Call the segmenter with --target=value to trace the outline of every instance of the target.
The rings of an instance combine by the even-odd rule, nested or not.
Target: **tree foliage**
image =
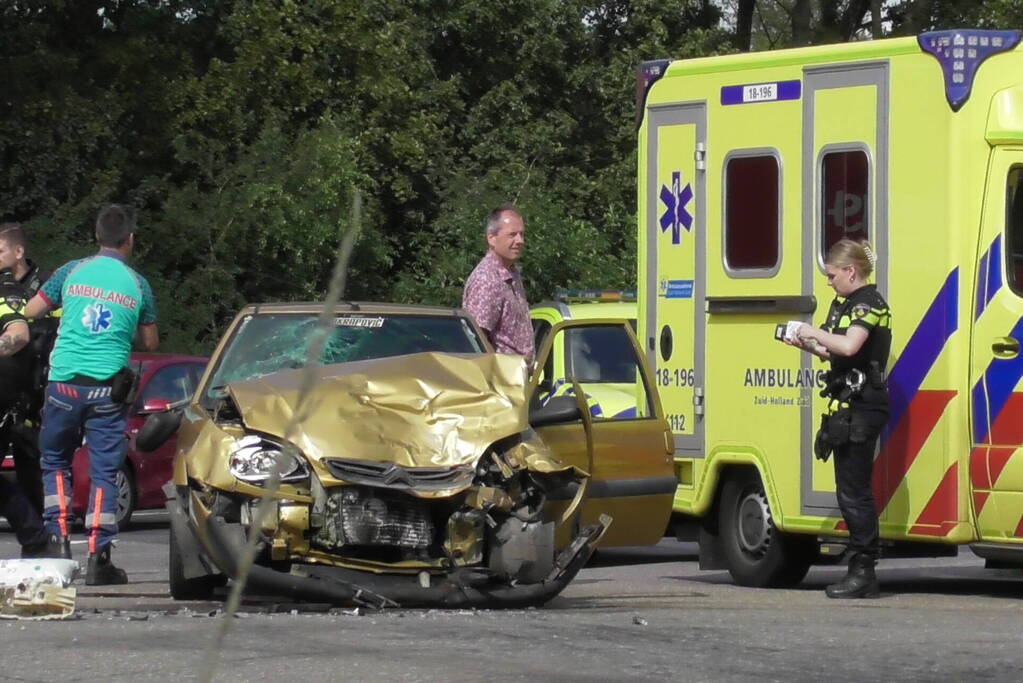
[[[635,186],[634,69],[642,61],[902,34],[955,25],[1019,26],[1023,14],[1014,0],[612,0],[507,0],[497,3],[436,0],[17,0],[0,5],[0,59],[5,87],[0,103],[0,213],[29,225],[32,257],[49,266],[92,251],[91,224],[101,203],[126,201],[140,208],[137,262],[156,290],[168,350],[208,350],[229,317],[244,301],[317,299],[324,293],[355,187],[367,198],[362,236],[351,265],[349,293],[353,298],[457,304],[465,276],[484,252],[483,218],[492,206],[514,201],[527,217],[527,249],[523,269],[531,299],[540,299],[559,286],[633,286],[635,274]]]

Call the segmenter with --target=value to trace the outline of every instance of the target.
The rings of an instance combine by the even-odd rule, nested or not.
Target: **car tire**
[[[729,573],[738,585],[757,587],[794,587],[802,581],[819,552],[819,547],[814,536],[781,533],[774,525],[765,489],[757,470],[746,468],[729,476],[722,489],[719,510],[719,519],[722,547]]]
[[[134,477],[127,463],[123,463],[116,475],[117,498],[116,523],[119,531],[123,531],[129,528],[131,520],[137,501],[137,491]]]
[[[208,575],[192,578],[186,578],[184,574],[184,567],[178,542],[174,529],[174,525],[172,523],[169,530],[168,561],[169,588],[172,597],[176,600],[208,600],[213,598],[215,588],[224,585],[226,577],[219,575]]]

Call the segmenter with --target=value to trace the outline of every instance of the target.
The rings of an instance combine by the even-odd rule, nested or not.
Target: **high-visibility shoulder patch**
[[[865,303],[858,303],[852,307],[849,314],[850,324],[858,323],[867,327],[890,327],[889,314],[888,309],[882,309],[874,308]]]
[[[24,300],[19,297],[12,296],[8,297],[0,298],[0,315],[4,315],[13,314],[20,315],[21,311],[24,306]]]

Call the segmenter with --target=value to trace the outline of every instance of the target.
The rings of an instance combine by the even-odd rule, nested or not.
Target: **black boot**
[[[21,556],[24,559],[47,558],[72,559],[69,537],[50,534],[43,542],[22,547]]]
[[[838,583],[826,586],[825,593],[829,598],[842,599],[869,598],[876,598],[880,596],[879,586],[874,569],[876,562],[873,557],[857,554],[851,558],[847,575]]]
[[[92,586],[99,585],[116,585],[128,583],[125,570],[115,567],[110,558],[110,547],[108,546],[97,553],[90,553],[88,557],[86,580],[86,585]]]

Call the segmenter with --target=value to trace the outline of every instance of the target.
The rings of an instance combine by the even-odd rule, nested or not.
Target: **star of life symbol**
[[[660,193],[660,200],[665,205],[666,209],[660,218],[660,225],[662,232],[666,232],[670,227],[672,231],[672,245],[680,245],[681,237],[681,227],[685,228],[687,232],[691,232],[693,217],[686,208],[694,195],[690,183],[686,183],[684,187],[681,186],[681,171],[673,171],[671,188],[663,184]]]
[[[112,316],[112,312],[106,309],[102,303],[95,303],[85,308],[84,313],[81,319],[82,324],[93,333],[97,333],[110,328],[110,319]]]

